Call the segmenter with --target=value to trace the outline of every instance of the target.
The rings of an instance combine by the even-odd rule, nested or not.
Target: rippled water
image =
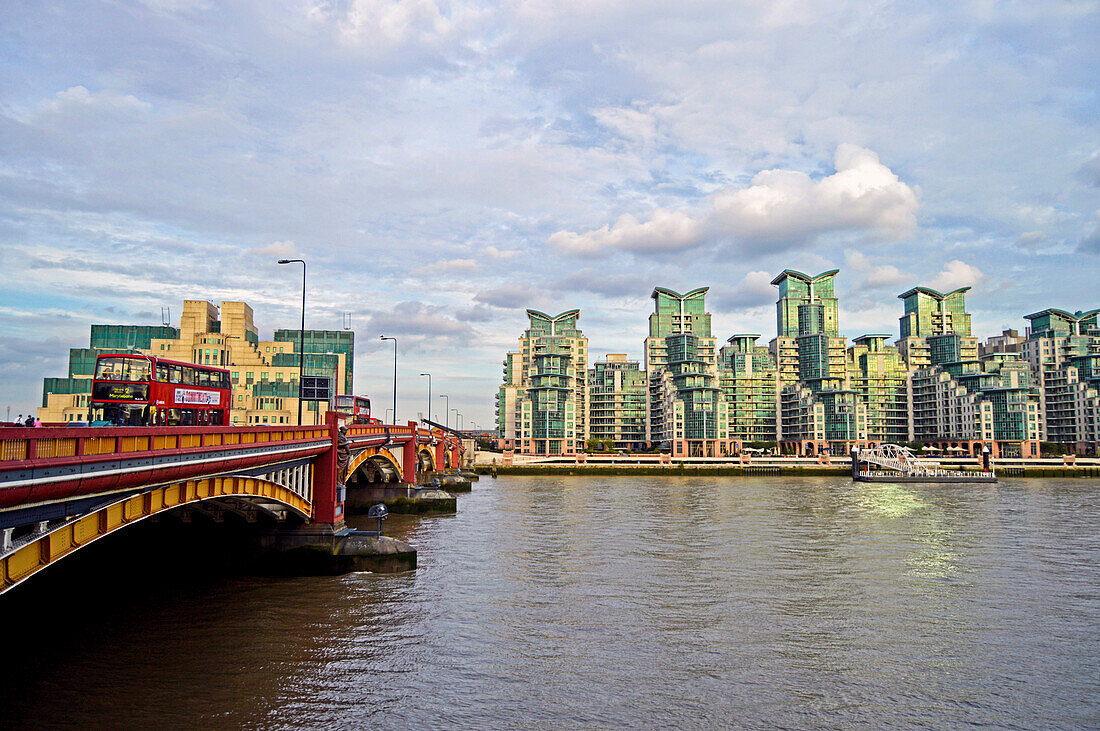
[[[108,568],[89,551],[64,582],[41,580],[6,597],[0,608],[12,637],[0,676],[3,718],[21,725],[80,725],[260,727],[641,727],[932,725],[988,724],[1004,728],[1100,726],[1100,485],[1086,480],[1005,480],[999,485],[855,485],[841,478],[506,478],[478,482],[450,518],[391,518],[386,530],[419,547],[420,569],[408,574],[277,579],[188,573],[152,580],[141,560],[121,561],[134,548],[117,541]]]

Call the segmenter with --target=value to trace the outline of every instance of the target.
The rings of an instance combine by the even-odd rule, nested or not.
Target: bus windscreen
[[[94,376],[95,380],[143,382],[150,380],[152,373],[151,363],[148,359],[137,357],[102,357],[98,359]]]

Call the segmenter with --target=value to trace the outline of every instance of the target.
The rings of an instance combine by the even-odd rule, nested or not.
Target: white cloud
[[[948,292],[966,286],[976,286],[985,279],[985,275],[976,267],[957,259],[947,262],[942,271],[933,278],[929,284],[930,287],[941,292]]]
[[[901,272],[896,266],[888,264],[875,265],[860,251],[850,250],[845,253],[845,262],[846,266],[862,274],[863,278],[861,288],[891,287],[900,285],[912,279],[909,274]]]
[[[1046,248],[1050,245],[1049,239],[1045,233],[1041,231],[1029,231],[1020,235],[1016,243],[1020,248],[1030,250],[1040,250]]]
[[[656,136],[656,121],[652,114],[632,108],[606,107],[593,111],[593,116],[600,125],[631,141],[647,144],[652,142]]]
[[[475,6],[457,2],[449,3],[438,3],[433,0],[355,0],[340,23],[340,29],[345,40],[360,42],[374,46],[399,46],[411,43],[422,45],[435,45],[459,33],[480,14]]]
[[[850,144],[841,144],[835,152],[835,173],[816,182],[803,172],[784,170],[768,170],[757,174],[748,188],[720,192],[714,197],[715,217],[721,229],[752,245],[767,242],[780,244],[782,248],[795,248],[808,244],[824,233],[842,230],[871,233],[886,238],[897,238],[912,231],[916,225],[915,214],[918,207],[918,194],[880,161],[875,152]]]
[[[715,304],[725,310],[732,310],[744,308],[758,307],[776,300],[778,296],[777,289],[771,284],[774,274],[763,270],[749,271],[739,282],[730,287],[722,287],[719,291],[712,290],[712,299]]]
[[[603,255],[614,249],[643,253],[667,252],[692,248],[703,241],[705,230],[702,222],[682,211],[672,211],[658,207],[648,221],[640,222],[632,214],[622,214],[613,225],[580,234],[560,230],[549,237],[549,244],[567,253],[584,256]]]
[[[510,259],[521,253],[519,250],[501,250],[494,246],[486,246],[480,250],[481,255],[491,259],[498,260]]]
[[[288,240],[284,241],[276,241],[264,246],[254,247],[249,250],[249,254],[261,258],[280,259],[293,258],[297,256],[296,246],[293,241]]]
[[[559,231],[549,237],[549,243],[567,253],[583,256],[602,255],[612,248],[642,254],[682,250],[697,246],[708,238],[733,240],[737,248],[746,254],[806,247],[824,234],[840,231],[893,240],[915,229],[918,192],[903,182],[870,150],[844,143],[835,152],[835,173],[816,182],[804,172],[785,170],[765,170],[754,176],[749,187],[724,189],[711,196],[711,208],[695,216],[683,210],[656,209],[647,221],[641,222],[631,214],[621,215],[613,225],[583,233]]]

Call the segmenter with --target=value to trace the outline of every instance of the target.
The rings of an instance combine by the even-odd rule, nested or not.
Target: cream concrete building
[[[186,300],[178,329],[168,326],[93,325],[89,348],[70,350],[69,377],[44,379],[43,404],[37,414],[44,423],[82,422],[89,419],[88,398],[97,353],[135,352],[183,362],[223,367],[231,371],[232,405],[229,422],[236,425],[291,424],[297,423],[299,359],[297,338],[286,337],[291,331],[279,331],[280,339],[261,340],[253,321],[253,309],[245,302],[223,302],[220,308],[205,300]],[[305,331],[305,376],[331,376],[336,393],[351,394],[353,381],[354,335],[349,331]],[[323,422],[329,404],[307,400],[303,408],[303,422],[307,425]]]

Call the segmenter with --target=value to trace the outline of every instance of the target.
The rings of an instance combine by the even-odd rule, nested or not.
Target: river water
[[[1100,726],[1100,485],[1086,480],[1004,480],[999,486],[854,484],[842,478],[509,477],[476,483],[453,517],[392,517],[385,529],[419,548],[419,569],[406,574],[265,579],[215,570],[209,544],[137,549],[121,536],[97,555],[93,546],[3,598],[0,609],[8,636],[0,678],[0,716],[9,727],[77,726],[275,728],[837,727],[987,724],[998,727],[1044,728]]]

